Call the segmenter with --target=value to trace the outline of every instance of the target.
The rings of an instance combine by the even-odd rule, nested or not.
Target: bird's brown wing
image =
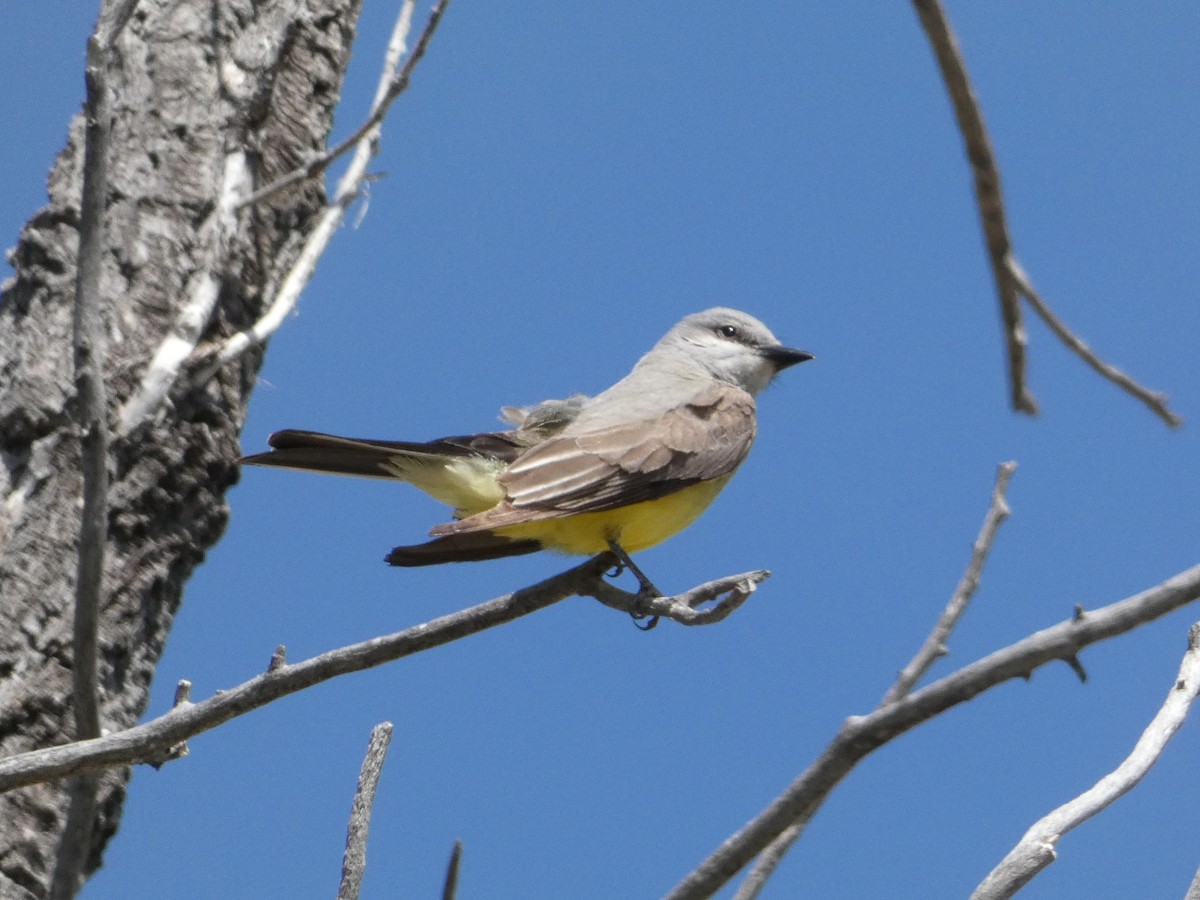
[[[744,459],[755,436],[755,403],[748,393],[732,385],[720,384],[706,389],[684,405],[650,421],[616,425],[584,433],[553,438],[523,453],[499,478],[508,497],[494,509],[431,529],[433,535],[459,534],[573,514],[609,510],[661,497],[697,483],[731,474]]]

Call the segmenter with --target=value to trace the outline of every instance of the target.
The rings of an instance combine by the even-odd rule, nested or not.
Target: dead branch
[[[1000,525],[1009,515],[1005,494],[1007,484],[1016,469],[1016,462],[1006,462],[998,466],[990,507],[974,545],[971,559],[963,577],[931,633],[913,659],[901,672],[880,703],[880,707],[888,705],[908,693],[934,662],[946,653],[946,642],[978,586],[983,567]],[[811,816],[811,811],[803,822],[793,823],[776,837],[756,859],[752,868],[736,892],[734,900],[756,900],[765,884],[800,835]]]
[[[1009,679],[1024,678],[1050,661],[1074,659],[1085,646],[1123,634],[1200,598],[1200,565],[1196,565],[1141,593],[1035,633],[867,715],[849,719],[819,757],[803,774],[742,829],[730,837],[669,893],[666,900],[696,900],[712,896],[788,828],[807,821],[833,789],[865,756],[899,735]]]
[[[206,348],[198,354],[198,359],[209,358],[197,377],[197,382],[204,383],[221,367],[266,340],[278,329],[295,306],[303,289],[314,273],[317,263],[343,220],[347,209],[360,194],[370,161],[378,152],[382,121],[395,97],[408,86],[413,68],[423,55],[444,11],[446,0],[436,5],[414,51],[398,74],[397,69],[405,51],[415,5],[413,0],[405,0],[393,28],[371,112],[366,123],[338,147],[317,158],[324,163],[311,174],[306,174],[311,166],[298,170],[240,202],[241,206],[264,199],[291,185],[302,182],[327,168],[330,163],[351,148],[355,149],[354,157],[338,183],[333,200],[329,202],[305,240],[302,250],[287,273],[263,315],[251,327],[229,337],[220,346]]]
[[[1118,767],[1082,794],[1052,811],[1032,826],[1017,844],[989,874],[971,896],[973,900],[1004,900],[1011,897],[1056,858],[1055,848],[1065,834],[1103,810],[1138,784],[1160,757],[1169,741],[1183,723],[1200,689],[1200,622],[1189,629],[1188,646],[1178,674],[1165,701],[1128,756]]]
[[[933,49],[956,116],[974,178],[975,195],[1000,306],[1008,357],[1011,406],[1017,411],[1036,415],[1038,407],[1026,381],[1026,335],[1019,300],[1023,296],[1063,342],[1101,375],[1146,405],[1168,425],[1177,426],[1183,421],[1168,409],[1164,395],[1147,389],[1119,370],[1103,361],[1051,311],[1043,299],[1037,296],[1017,260],[1009,232],[999,170],[980,106],[973,90],[962,53],[940,0],[912,0],[921,24]]]
[[[947,654],[946,642],[977,589],[984,565],[1000,526],[1010,513],[1005,494],[1008,482],[1016,470],[1016,462],[1006,462],[998,466],[990,506],[972,549],[972,555],[966,571],[930,634],[916,655],[901,671],[896,681],[883,697],[880,706],[886,706],[907,694],[938,658]]]
[[[628,598],[624,610],[635,597],[622,591],[609,593],[602,574],[614,565],[615,558],[606,553],[540,583],[400,632],[343,647],[295,664],[279,664],[279,650],[265,673],[199,703],[183,702],[164,715],[140,725],[94,739],[22,753],[0,761],[0,794],[27,785],[139,763],[159,763],[179,754],[178,748],[188,739],[285,696],[339,676],[371,668],[442,645],[516,619],[574,596],[604,596],[615,601],[620,594]],[[658,598],[651,612],[680,620],[717,621],[743,601],[766,573],[752,573],[713,581],[673,598]],[[714,610],[697,613],[692,607],[730,590],[733,594]]]
[[[385,91],[378,95],[368,118],[348,137],[335,147],[319,155],[303,166],[255,192],[241,201],[241,206],[251,205],[320,175],[335,161],[365,140],[374,141],[377,137],[378,129],[394,101],[409,87],[413,71],[424,55],[450,0],[439,0],[432,9],[426,26],[413,52],[401,71],[387,80]]]
[[[627,592],[601,580],[594,580],[584,593],[614,609],[646,616],[667,618],[688,626],[712,624],[723,620],[747,600],[760,584],[771,575],[768,570],[756,570],[750,572],[719,578],[672,597],[658,597],[648,600],[636,594]],[[697,607],[715,601],[715,606],[702,610]]]
[[[384,722],[374,727],[372,731],[361,768],[348,825],[347,839],[337,900],[358,900],[366,864],[366,846],[374,800],[385,757],[391,741],[394,726],[389,722]]]
[[[106,245],[105,221],[113,109],[108,77],[111,53],[138,0],[124,0],[103,13],[86,47],[85,139],[73,324],[73,350],[83,496],[76,575],[73,633],[72,674],[75,735],[80,741],[100,736],[100,704],[97,669],[97,647],[108,519],[109,462],[108,399],[105,383],[107,344],[101,285]],[[74,897],[79,888],[96,815],[98,779],[87,776],[75,779],[69,787],[69,804],[49,893],[56,900]]]

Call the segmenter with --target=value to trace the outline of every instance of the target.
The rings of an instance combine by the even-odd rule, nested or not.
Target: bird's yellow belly
[[[547,549],[575,555],[593,555],[607,550],[609,540],[616,540],[628,553],[636,552],[658,544],[689,526],[713,501],[731,476],[726,476],[697,484],[657,499],[605,511],[584,513],[497,528],[494,533],[518,539],[536,538]]]

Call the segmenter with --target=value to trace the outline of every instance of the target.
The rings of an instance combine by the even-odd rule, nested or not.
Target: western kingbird
[[[272,451],[244,458],[244,463],[406,481],[453,508],[455,521],[434,526],[432,542],[394,548],[385,560],[397,567],[492,559],[546,549],[589,556],[610,549],[644,581],[626,555],[657,544],[687,527],[707,508],[745,458],[756,434],[756,397],[782,369],[813,358],[809,352],[784,347],[764,324],[748,314],[727,308],[716,308],[684,317],[641,359],[627,376],[599,395],[547,401],[527,409],[506,408],[501,415],[517,428],[419,443],[353,439],[302,431],[279,431],[268,438]]]

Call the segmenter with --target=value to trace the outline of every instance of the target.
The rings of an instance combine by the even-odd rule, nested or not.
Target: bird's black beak
[[[782,346],[766,347],[761,350],[762,355],[773,364],[777,372],[799,363],[811,360],[815,357],[809,352]]]

